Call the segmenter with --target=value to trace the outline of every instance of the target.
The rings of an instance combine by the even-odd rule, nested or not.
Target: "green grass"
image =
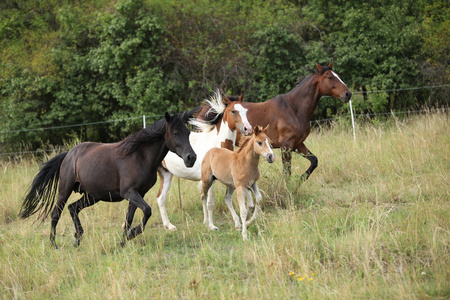
[[[20,220],[17,216],[22,199],[38,167],[36,160],[28,159],[0,163],[2,193],[0,199],[0,294],[4,298],[112,299],[123,298],[193,298],[232,299],[252,298],[265,299],[448,299],[450,295],[450,207],[448,186],[450,171],[450,135],[448,114],[436,113],[403,120],[393,119],[374,125],[370,123],[358,124],[356,144],[347,124],[335,124],[333,128],[313,131],[307,140],[307,146],[319,159],[319,166],[305,184],[299,184],[299,177],[308,167],[308,161],[294,154],[293,175],[290,179],[283,179],[280,154],[274,164],[260,163],[262,176],[259,182],[263,195],[263,214],[249,230],[251,240],[244,242],[234,226],[223,199],[225,189],[216,184],[215,224],[221,230],[212,233],[202,224],[203,216],[197,183],[181,180],[182,210],[178,198],[178,180],[174,180],[167,204],[169,217],[178,230],[172,233],[163,228],[156,202],[157,185],[144,197],[154,211],[144,233],[122,248],[119,244],[127,203],[100,203],[81,212],[79,217],[86,231],[79,249],[72,246],[73,224],[66,208],[57,229],[58,250],[51,249],[49,241],[50,221]],[[134,219],[136,224],[143,215],[139,211]]]

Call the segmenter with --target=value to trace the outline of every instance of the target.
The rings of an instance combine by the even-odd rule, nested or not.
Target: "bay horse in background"
[[[184,124],[191,117],[195,110],[180,116],[166,113],[164,118],[145,128],[118,143],[107,144],[88,142],[81,143],[67,152],[57,155],[44,164],[34,179],[22,204],[19,216],[25,219],[38,212],[40,218],[45,219],[51,211],[51,225],[50,242],[53,247],[58,248],[55,241],[56,227],[66,203],[72,192],[80,193],[83,197],[68,206],[76,231],[73,242],[75,247],[79,245],[84,231],[81,225],[78,215],[81,210],[100,201],[117,202],[127,199],[129,203],[127,219],[121,244],[143,232],[146,224],[151,215],[151,207],[142,199],[148,190],[154,185],[157,179],[157,169],[169,150],[175,153],[181,157],[186,167],[192,167],[196,160],[196,155],[189,142],[190,131]],[[130,229],[134,214],[137,207],[143,211],[144,215],[140,224]],[[54,203],[56,194],[57,198],[56,205]]]
[[[282,158],[284,174],[291,176],[291,163],[292,151],[299,153],[310,161],[311,165],[301,177],[303,181],[307,179],[318,165],[318,158],[305,146],[304,142],[310,132],[311,128],[310,121],[319,101],[322,96],[330,96],[340,99],[344,103],[350,100],[352,94],[336,72],[332,70],[332,61],[326,66],[322,66],[316,63],[317,71],[313,74],[307,77],[293,89],[286,94],[279,95],[265,102],[257,103],[251,103],[245,102],[244,104],[248,109],[247,115],[250,123],[254,126],[259,125],[264,127],[270,123],[270,129],[269,136],[272,142],[272,147],[282,149]]]
[[[267,135],[269,130],[269,124],[264,130],[259,126],[255,127],[251,136],[247,136],[241,139],[240,148],[234,151],[224,148],[213,148],[207,152],[202,162],[201,169],[201,178],[202,182],[201,197],[203,205],[204,219],[204,223],[212,230],[219,230],[214,224],[212,216],[214,204],[214,199],[212,191],[213,181],[218,180],[227,187],[227,195],[224,200],[232,213],[235,223],[239,223],[239,218],[232,208],[232,194],[236,189],[242,224],[242,235],[244,240],[247,240],[247,227],[257,218],[260,208],[262,197],[257,185],[257,181],[260,177],[259,166],[259,159],[261,155],[270,163],[274,162],[275,156],[270,145],[270,140]],[[247,208],[245,202],[246,197],[251,199],[251,192],[255,193],[256,205],[255,210],[251,219],[247,222]]]
[[[169,220],[165,206],[167,195],[170,188],[173,175],[185,179],[195,181],[200,181],[201,177],[201,165],[203,158],[207,151],[213,147],[221,147],[233,150],[238,130],[242,135],[248,135],[252,133],[252,128],[247,119],[247,110],[242,103],[244,96],[240,95],[239,97],[233,96],[226,97],[216,90],[214,95],[198,109],[205,110],[204,117],[208,119],[202,121],[194,119],[189,120],[190,124],[200,129],[200,132],[192,132],[189,138],[192,146],[197,156],[197,160],[192,168],[187,168],[183,162],[183,160],[172,152],[169,152],[164,159],[162,164],[158,169],[158,174],[160,178],[160,187],[157,198],[157,202],[160,210],[162,220],[164,227],[170,230],[176,230],[176,227]]]

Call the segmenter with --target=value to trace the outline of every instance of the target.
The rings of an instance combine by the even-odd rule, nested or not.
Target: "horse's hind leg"
[[[60,189],[59,191],[58,198],[56,204],[51,213],[51,223],[50,242],[52,247],[56,249],[58,249],[57,245],[55,241],[56,231],[56,227],[58,223],[61,216],[61,214],[70,195],[70,192],[65,192]]]
[[[75,247],[79,246],[84,231],[83,229],[78,215],[81,210],[94,204],[98,202],[100,200],[97,200],[87,194],[84,194],[79,200],[69,205],[68,208],[72,217],[76,232],[75,232],[73,240],[73,244]]]
[[[177,229],[169,220],[165,206],[167,194],[170,188],[173,175],[167,170],[164,168],[160,166],[158,169],[158,174],[160,177],[160,189],[157,197],[157,201],[159,208],[163,224],[164,227],[170,230],[177,230]]]

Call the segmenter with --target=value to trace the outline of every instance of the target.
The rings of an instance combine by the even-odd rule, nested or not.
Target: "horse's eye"
[[[330,76],[330,77],[327,78],[330,79],[330,80],[334,78]]]
[[[263,143],[260,141],[258,141],[258,145],[261,146],[262,146]]]
[[[234,110],[232,110],[231,113],[234,114],[237,112]]]
[[[173,133],[175,137],[176,136],[178,135],[178,131],[174,131]]]

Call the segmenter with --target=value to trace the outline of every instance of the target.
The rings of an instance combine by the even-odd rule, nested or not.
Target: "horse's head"
[[[322,66],[317,63],[316,64],[320,78],[319,87],[321,94],[324,95],[331,96],[335,98],[341,99],[342,102],[348,102],[351,98],[352,94],[349,90],[344,82],[340,79],[339,75],[332,70],[332,61],[326,66]]]
[[[224,96],[222,97],[223,102],[226,106],[222,119],[224,123],[226,123],[231,131],[236,131],[234,130],[239,129],[243,135],[250,135],[252,132],[252,128],[247,118],[247,113],[248,109],[243,105],[244,96],[241,94],[236,101],[231,101],[228,97]]]
[[[268,125],[263,130],[261,126],[255,126],[253,133],[254,136],[253,141],[254,145],[253,146],[256,153],[262,156],[266,159],[267,162],[272,163],[275,161],[275,155],[270,144],[270,140],[268,136],[269,129],[269,125]]]
[[[189,168],[193,166],[197,158],[196,154],[192,148],[189,139],[190,131],[185,125],[186,121],[192,116],[193,111],[183,113],[182,117],[178,115],[171,116],[167,111],[165,115],[166,123],[166,131],[165,136],[166,144],[170,151],[175,153],[183,159],[185,166]]]

